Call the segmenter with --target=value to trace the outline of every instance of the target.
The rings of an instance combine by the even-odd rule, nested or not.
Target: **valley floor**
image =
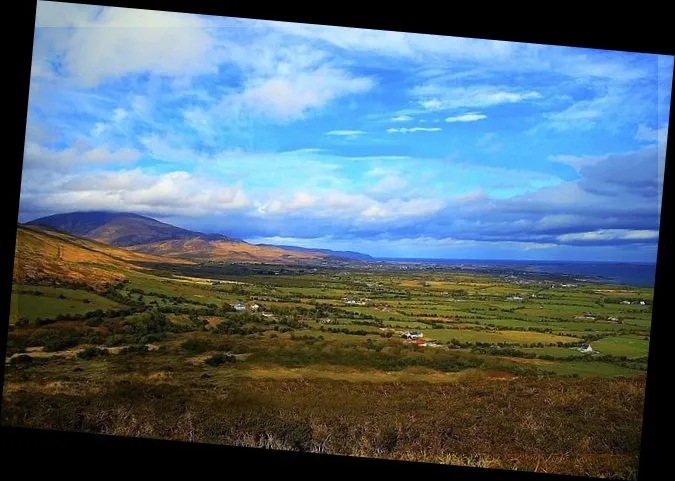
[[[330,269],[276,275],[263,266],[256,272],[229,274],[212,266],[181,272],[181,266],[155,266],[123,274],[126,281],[97,290],[77,286],[17,283],[14,287],[3,398],[2,424],[316,452],[628,479],[634,479],[637,471],[651,307],[636,300],[651,299],[651,289],[585,284],[568,287],[554,282],[452,272],[376,272]],[[581,344],[590,344],[593,352],[579,352]]]

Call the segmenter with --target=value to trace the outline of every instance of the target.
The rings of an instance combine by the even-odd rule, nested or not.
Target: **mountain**
[[[143,271],[143,263],[158,263],[191,264],[189,260],[166,258],[126,250],[39,226],[29,225],[18,225],[17,230],[13,277],[15,282],[47,282],[51,284],[70,283],[85,283],[97,289],[103,289],[106,284],[112,284],[125,279],[127,273]]]
[[[76,212],[49,216],[30,221],[28,225],[45,227],[89,239],[116,247],[121,247],[140,253],[165,257],[189,259],[202,261],[229,262],[305,263],[315,262],[328,257],[326,253],[311,250],[289,249],[273,246],[254,245],[219,234],[206,234],[181,228],[147,217],[131,213],[103,212]]]
[[[295,246],[282,245],[260,244],[256,244],[260,246],[273,247],[277,247],[285,250],[289,250],[301,252],[310,252],[324,254],[329,256],[355,260],[373,260],[372,256],[362,253],[351,251],[338,251],[327,249],[306,248]]]
[[[137,214],[99,211],[95,212],[77,212],[53,215],[37,219],[26,224],[31,225],[40,225],[118,247],[126,247],[165,241],[188,239],[199,237],[207,241],[239,242],[222,235],[204,234],[184,229],[143,216]]]
[[[278,263],[305,263],[319,260],[325,258],[325,254],[314,252],[302,252],[271,246],[263,246],[251,244],[241,241],[236,242],[219,240],[208,240],[200,236],[187,239],[170,240],[132,246],[128,247],[133,251],[164,256],[206,261],[251,262]]]

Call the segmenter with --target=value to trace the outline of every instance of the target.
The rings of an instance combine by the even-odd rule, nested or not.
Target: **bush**
[[[89,347],[77,353],[77,357],[81,359],[92,359],[97,357],[106,356],[108,355],[108,349],[103,349],[96,347]]]
[[[92,318],[85,321],[85,325],[89,327],[98,327],[103,323],[103,319],[101,318]]]
[[[21,317],[16,321],[15,326],[18,327],[27,327],[30,325],[30,321],[27,318]]]
[[[123,335],[116,334],[108,337],[105,341],[105,346],[112,347],[119,346],[125,344],[127,341],[127,337]]]
[[[58,338],[45,343],[44,350],[47,352],[52,352],[64,350],[76,346],[79,342],[79,338],[75,335],[65,337],[58,339]]]
[[[33,362],[33,358],[30,356],[26,354],[21,354],[19,355],[14,357],[10,360],[10,364],[13,365],[21,365],[30,364]]]
[[[122,354],[140,354],[147,353],[149,350],[148,346],[144,344],[136,344],[134,345],[126,346],[120,350],[121,355]]]
[[[205,364],[212,366],[218,366],[224,364],[232,364],[236,362],[236,358],[230,354],[220,354],[220,353],[209,357],[205,360]]]
[[[181,343],[181,348],[186,351],[193,354],[200,354],[208,351],[210,347],[209,343],[203,340],[197,339],[189,339]]]
[[[141,337],[139,342],[144,344],[158,342],[164,339],[165,339],[166,335],[162,333],[160,334],[149,334]]]

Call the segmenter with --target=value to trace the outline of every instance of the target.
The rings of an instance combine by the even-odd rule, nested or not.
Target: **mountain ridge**
[[[353,251],[343,251],[320,248],[309,248],[296,246],[275,244],[269,244],[261,243],[257,246],[276,247],[289,250],[309,252],[317,252],[326,254],[330,256],[340,257],[348,259],[359,260],[373,260],[373,257],[364,253]]]
[[[135,252],[166,257],[205,261],[265,262],[276,263],[303,263],[320,261],[332,258],[367,260],[372,258],[368,255],[349,251],[334,251],[327,249],[315,249],[292,246],[279,246],[268,244],[253,244],[220,234],[208,234],[182,228],[145,216],[129,212],[99,211],[80,211],[50,215],[33,220],[23,225],[42,227],[91,240],[115,247],[125,248]]]

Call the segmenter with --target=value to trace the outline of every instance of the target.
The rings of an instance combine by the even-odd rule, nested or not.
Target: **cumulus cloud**
[[[594,194],[606,196],[619,196],[627,193],[656,199],[659,195],[659,190],[662,186],[659,173],[660,158],[661,154],[656,146],[652,146],[633,152],[600,156],[556,156],[554,160],[571,165],[575,168],[581,177],[580,186],[586,191]]]
[[[270,216],[285,215],[287,226],[292,228],[296,216],[300,215],[299,219],[306,220],[308,216],[312,219],[312,223],[320,228],[328,223],[332,225],[342,225],[350,229],[358,229],[361,225],[386,222],[404,221],[425,216],[437,211],[443,207],[443,202],[437,199],[414,198],[410,199],[391,197],[382,200],[378,200],[367,195],[334,190],[312,193],[298,192],[289,197],[283,196],[275,197],[265,202],[256,202],[256,215],[266,219]],[[310,211],[306,210],[311,207]]]
[[[22,196],[23,210],[37,212],[64,212],[81,210],[83,205],[88,209],[126,211],[167,215],[178,215],[192,217],[240,210],[251,205],[240,184],[226,185],[182,171],[175,171],[160,175],[149,174],[139,169],[127,171],[113,171],[85,172],[69,176],[52,178],[48,183],[37,186],[33,183],[22,188]]]
[[[124,8],[75,5],[41,1],[37,3],[36,29],[46,28],[46,41],[50,41],[50,47],[61,56],[63,69],[69,77],[86,87],[92,87],[109,78],[118,78],[130,74],[151,73],[176,77],[215,72],[216,66],[210,60],[214,51],[214,43],[205,23],[198,16],[179,13]],[[167,55],[167,45],[171,45],[171,54]]]
[[[39,168],[64,171],[79,165],[126,164],[136,161],[141,157],[140,151],[130,148],[111,149],[101,146],[93,147],[81,141],[66,149],[52,149],[33,142],[28,142],[25,147],[24,154],[24,169]]]
[[[408,115],[400,115],[393,117],[391,120],[395,122],[405,122],[413,120],[413,117],[412,117]]]

